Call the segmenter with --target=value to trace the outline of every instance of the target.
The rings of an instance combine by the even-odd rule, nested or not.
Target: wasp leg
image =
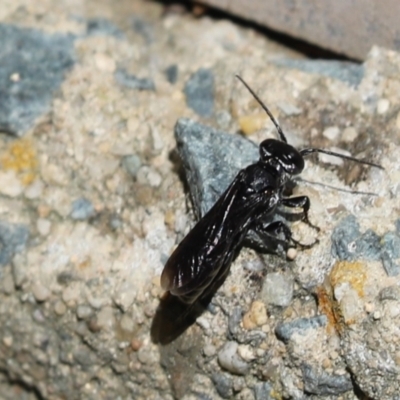
[[[310,208],[310,201],[308,197],[306,196],[297,196],[299,197],[284,198],[281,200],[281,204],[287,207],[294,208],[301,208],[302,210],[301,214],[302,216],[301,218],[305,223],[318,232],[320,231],[320,228],[310,222],[308,216],[308,212]]]
[[[289,227],[281,221],[277,221],[270,223],[262,222],[255,225],[253,229],[257,232],[258,236],[263,240],[270,249],[275,251],[279,250],[279,246],[282,246],[285,251],[289,248],[291,244],[302,248],[307,249],[312,247],[318,242],[318,238],[312,244],[304,244],[293,238],[292,233]]]

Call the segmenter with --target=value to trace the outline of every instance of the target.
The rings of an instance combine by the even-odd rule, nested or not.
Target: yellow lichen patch
[[[330,282],[333,288],[341,284],[346,283],[350,284],[351,286],[357,293],[361,299],[364,295],[364,288],[366,281],[367,276],[366,269],[364,264],[360,262],[356,262],[340,261],[335,264],[330,274]]]
[[[16,172],[19,178],[24,185],[29,185],[35,179],[37,171],[38,163],[36,152],[31,140],[23,138],[14,141],[6,148],[0,156],[0,162],[3,170],[12,170]]]
[[[246,115],[239,118],[239,125],[242,132],[246,135],[250,135],[265,127],[267,125],[268,119],[267,115],[264,113],[255,113],[257,114]]]

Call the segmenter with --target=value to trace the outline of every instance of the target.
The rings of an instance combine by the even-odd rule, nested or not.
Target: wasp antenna
[[[381,165],[377,164],[367,161],[358,159],[354,157],[348,156],[338,153],[327,150],[315,148],[307,148],[309,149],[304,149],[299,152],[303,156],[307,156],[313,153],[321,153],[325,154],[330,155],[344,159],[367,165],[378,168],[384,170],[384,169]]]
[[[275,126],[279,134],[280,138],[283,142],[287,143],[287,140],[280,126],[268,108],[262,101],[259,97],[244,80],[241,76],[237,75],[235,76],[240,80],[253,96],[267,114]]]
[[[320,182],[318,182],[310,181],[300,177],[296,177],[295,181],[304,183],[307,185],[313,185],[322,187],[328,189],[352,194],[365,195],[378,197],[379,196],[377,193],[371,192],[354,190],[343,188],[338,187]]]

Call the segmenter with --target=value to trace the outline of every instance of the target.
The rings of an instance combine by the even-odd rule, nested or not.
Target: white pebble
[[[239,345],[238,348],[238,353],[241,358],[245,361],[251,361],[255,359],[255,355],[253,349],[248,345]]]
[[[114,60],[110,57],[102,53],[99,53],[94,55],[94,61],[96,66],[100,71],[111,72],[111,73],[115,71],[116,67],[116,65],[115,60]]]
[[[46,287],[40,282],[34,282],[32,286],[32,293],[36,300],[36,301],[41,302],[42,302],[48,299],[51,293],[49,289]]]
[[[42,194],[43,190],[43,182],[39,179],[34,180],[29,186],[26,187],[24,194],[26,198],[31,199],[35,199],[39,198]]]
[[[339,137],[340,133],[340,131],[338,127],[336,126],[326,127],[325,129],[322,134],[323,134],[323,136],[332,141],[334,141]]]
[[[351,126],[344,129],[341,135],[341,140],[347,143],[352,143],[357,138],[358,134],[357,130],[353,127],[352,128]]]
[[[39,218],[37,221],[36,226],[38,231],[42,236],[46,236],[49,234],[51,226],[51,222],[47,219],[43,218]]]
[[[0,193],[7,196],[12,197],[16,197],[20,195],[23,191],[23,186],[17,176],[15,171],[0,171]]]
[[[384,99],[380,99],[377,104],[377,113],[381,115],[386,113],[389,109],[390,105],[390,103],[388,99],[382,98]]]

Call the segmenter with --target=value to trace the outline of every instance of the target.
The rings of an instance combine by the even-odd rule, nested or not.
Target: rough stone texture
[[[396,50],[400,50],[399,38],[400,34],[396,16],[400,11],[400,5],[397,0],[386,0],[378,3],[372,0],[357,0],[350,3],[345,0],[330,2],[299,0],[278,3],[259,0],[246,1],[240,0],[223,1],[219,0],[202,0],[202,2],[275,30],[306,41],[327,49],[358,59],[364,59],[373,45],[385,46]]]
[[[50,35],[40,31],[6,24],[0,24],[0,57],[2,64],[0,71],[0,131],[5,131],[20,136],[24,134],[32,125],[35,119],[50,109],[50,104],[53,94],[59,87],[65,74],[73,66],[73,36],[61,34]]]
[[[21,138],[0,135],[0,189],[11,182],[19,189],[0,191],[0,218],[3,227],[2,250],[4,263],[0,270],[0,394],[4,399],[56,399],[217,399],[310,398],[353,400],[357,396],[392,400],[397,395],[399,378],[399,275],[388,276],[386,262],[398,263],[400,171],[398,158],[400,137],[399,97],[400,55],[375,47],[362,67],[362,78],[358,85],[312,70],[306,71],[270,61],[282,58],[301,59],[300,55],[273,42],[258,33],[226,21],[174,13],[159,3],[106,0],[75,2],[5,0],[0,8],[0,20],[19,30],[31,29],[46,37],[56,35],[73,36],[75,60],[56,92],[51,93],[48,112],[44,111]],[[290,225],[296,239],[306,242],[320,241],[309,250],[298,249],[293,262],[274,255],[262,255],[244,248],[232,265],[230,274],[202,316],[172,343],[159,346],[151,342],[150,331],[162,293],[158,279],[170,252],[195,222],[188,192],[197,188],[176,151],[175,125],[192,134],[193,168],[201,177],[194,208],[201,215],[227,186],[237,171],[257,158],[257,144],[267,137],[276,137],[275,129],[243,86],[233,76],[239,72],[270,107],[293,146],[339,147],[354,155],[382,163],[386,172],[345,162],[340,165],[310,159],[293,194],[311,196],[310,220],[322,229],[318,234],[301,222]],[[203,67],[212,71],[214,79],[214,113],[205,120],[187,105],[184,89],[191,75]],[[373,232],[366,240],[380,238],[379,253],[353,252],[352,257],[339,259],[331,251],[336,232],[353,214],[358,234]],[[293,277],[293,292],[279,308],[264,302],[261,290],[269,273]],[[156,91],[121,86],[114,77],[118,69],[153,80]],[[237,134],[244,117],[252,128],[245,139]],[[172,64],[179,66],[175,84],[164,73]],[[234,351],[223,366],[218,363],[229,342]],[[353,236],[340,235],[342,250],[354,241]],[[285,340],[278,339],[279,327],[290,327]],[[234,152],[238,138],[250,149]],[[374,192],[378,195],[350,194],[344,190]],[[74,209],[80,212],[78,220],[70,213]],[[322,134],[329,126],[335,135]]]

